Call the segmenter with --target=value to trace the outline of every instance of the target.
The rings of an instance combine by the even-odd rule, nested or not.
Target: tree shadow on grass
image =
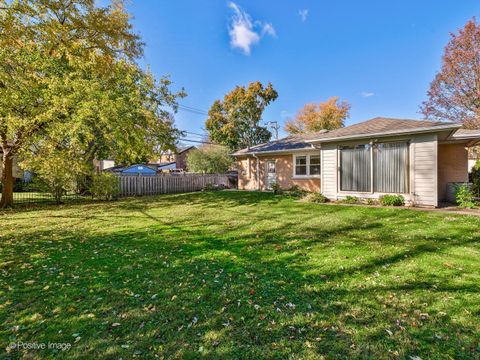
[[[252,223],[246,222],[221,233],[222,219],[208,219],[209,231],[199,219],[167,219],[152,215],[142,204],[133,208],[141,219],[151,221],[145,228],[132,231],[122,230],[103,235],[67,229],[31,232],[9,251],[4,260],[16,259],[18,266],[5,268],[2,289],[12,288],[1,293],[1,302],[6,305],[0,311],[1,339],[30,341],[73,341],[76,333],[81,338],[69,353],[57,353],[59,357],[80,358],[95,357],[145,357],[154,353],[167,357],[212,357],[239,358],[287,357],[294,353],[304,357],[407,357],[411,355],[425,357],[448,354],[458,359],[478,356],[474,335],[479,323],[465,324],[457,320],[459,309],[443,303],[439,293],[452,297],[478,295],[478,286],[471,283],[451,285],[445,274],[425,274],[422,281],[391,280],[402,263],[478,243],[478,237],[459,236],[452,240],[448,235],[436,232],[434,245],[427,239],[415,239],[390,253],[366,254],[361,263],[346,259],[339,265],[328,258],[341,242],[365,253],[364,245],[381,241],[387,246],[398,244],[398,236],[391,231],[402,221],[408,221],[409,214],[380,212],[367,219],[349,208],[334,210],[352,215],[350,222],[334,222],[323,227],[313,225],[318,214],[304,210],[305,221],[298,231],[292,232],[293,223],[278,223],[272,228],[252,229]],[[382,273],[378,281],[364,282],[375,272]],[[360,237],[369,232],[376,234],[372,238]],[[447,316],[439,315],[439,308],[446,310]],[[326,264],[316,261],[324,255]],[[478,300],[468,300],[479,307]],[[1,349],[9,345],[2,340]],[[428,317],[420,314],[428,310]]]

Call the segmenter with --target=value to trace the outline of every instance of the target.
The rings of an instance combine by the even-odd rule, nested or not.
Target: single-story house
[[[422,206],[437,206],[447,197],[447,183],[468,182],[468,148],[480,142],[480,131],[462,129],[459,124],[454,123],[384,118],[380,117],[339,129],[315,133],[291,136],[237,151],[233,155],[237,160],[239,189],[252,190],[269,190],[275,182],[282,188],[289,188],[294,185],[306,190],[322,192],[326,197],[333,200],[342,199],[349,195],[361,198],[378,198],[384,194],[402,194],[408,204]]]

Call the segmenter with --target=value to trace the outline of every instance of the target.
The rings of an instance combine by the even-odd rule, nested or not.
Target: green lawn
[[[409,210],[310,204],[266,193],[226,192],[158,196],[107,203],[90,203],[60,206],[47,205],[0,212],[0,357],[20,358],[22,354],[16,350],[7,352],[10,343],[72,343],[71,349],[63,352],[49,349],[29,352],[32,357],[97,358],[172,358],[319,358],[320,354],[327,358],[480,358],[480,218],[460,215]]]

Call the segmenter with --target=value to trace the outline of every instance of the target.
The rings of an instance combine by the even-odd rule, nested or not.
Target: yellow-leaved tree
[[[170,92],[170,79],[155,80],[152,74],[140,68],[136,61],[143,52],[143,44],[133,30],[122,0],[113,0],[105,5],[97,5],[96,0],[0,0],[0,151],[2,155],[2,192],[0,208],[13,205],[13,159],[18,157],[39,175],[43,175],[47,180],[64,179],[67,185],[72,177],[66,170],[79,172],[90,164],[94,158],[113,157],[122,162],[148,158],[155,148],[168,146],[173,148],[179,133],[174,127],[166,107],[176,111],[176,98],[185,94]],[[53,188],[54,193],[61,194],[60,188],[57,183]],[[68,163],[68,167],[60,168],[58,163]]]

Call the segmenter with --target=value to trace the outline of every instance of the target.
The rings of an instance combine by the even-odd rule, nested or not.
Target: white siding
[[[419,205],[438,206],[437,181],[437,152],[438,146],[436,134],[430,134],[428,135],[418,136],[413,138],[411,144],[411,190],[415,204]]]
[[[322,174],[322,178],[321,183],[322,193],[328,198],[332,199],[336,199],[337,193],[337,174],[338,170],[337,157],[337,144],[322,144],[321,151],[322,166],[321,168]]]

